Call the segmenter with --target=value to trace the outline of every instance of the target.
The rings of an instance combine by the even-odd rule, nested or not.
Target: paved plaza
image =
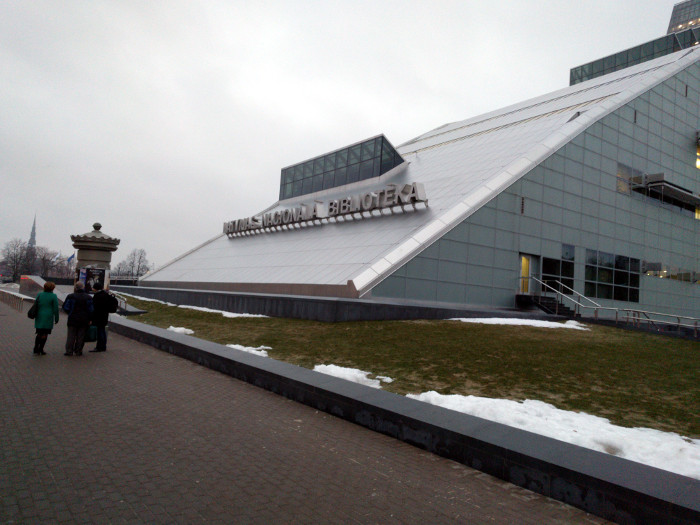
[[[112,333],[105,353],[88,353],[88,344],[82,357],[62,356],[66,333],[65,314],[48,339],[45,357],[32,356],[33,324],[25,315],[0,302],[0,523],[421,523],[526,523],[606,523],[599,518],[419,449]]]

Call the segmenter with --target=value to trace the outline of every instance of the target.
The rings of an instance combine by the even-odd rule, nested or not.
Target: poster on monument
[[[108,279],[107,270],[100,268],[84,268],[85,272],[84,278],[85,290],[89,293],[94,293],[93,287],[96,283],[100,283],[103,288],[107,288],[108,284]],[[83,276],[82,273],[83,269],[81,269],[81,277]]]

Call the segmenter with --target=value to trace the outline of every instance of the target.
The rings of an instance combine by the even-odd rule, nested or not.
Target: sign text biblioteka
[[[414,182],[406,184],[390,184],[380,190],[357,194],[324,202],[316,201],[312,204],[302,204],[296,207],[278,210],[241,219],[225,222],[223,226],[223,233],[231,236],[238,233],[267,228],[341,216],[360,212],[370,212],[375,209],[390,208],[394,206],[413,205],[424,202],[427,206],[427,200],[423,184]]]

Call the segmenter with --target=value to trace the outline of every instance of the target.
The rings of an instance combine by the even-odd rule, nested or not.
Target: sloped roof
[[[419,253],[596,121],[700,59],[700,49],[695,48],[676,53],[467,120],[447,124],[403,144],[396,148],[407,162],[378,179],[364,181],[314,194],[313,199],[328,200],[349,194],[383,188],[388,183],[422,182],[429,200],[429,208],[407,213],[338,222],[291,230],[230,238],[222,234],[148,275],[145,282],[256,283],[348,286],[361,296],[405,262]],[[310,199],[306,196],[275,203],[265,211],[291,207]]]

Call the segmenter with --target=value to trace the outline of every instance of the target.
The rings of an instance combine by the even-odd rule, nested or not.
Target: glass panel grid
[[[570,85],[572,85],[632,66],[662,56],[672,53],[680,49],[685,49],[697,45],[698,40],[694,30],[700,20],[694,26],[688,27],[674,34],[670,34],[632,48],[571,69],[570,74]]]
[[[587,249],[586,254],[585,279],[585,295],[590,298],[611,299],[626,302],[639,302],[639,280],[640,260],[621,255],[614,255],[609,253]]]
[[[562,259],[560,259],[542,257],[542,280],[548,285],[564,294],[571,295],[574,285],[573,279],[574,275],[574,257],[575,249],[573,245],[562,244]],[[559,286],[560,283],[565,286]]]
[[[383,135],[382,135],[310,160],[282,169],[280,183],[280,199],[287,199],[310,193],[380,176],[402,163],[403,159]]]

